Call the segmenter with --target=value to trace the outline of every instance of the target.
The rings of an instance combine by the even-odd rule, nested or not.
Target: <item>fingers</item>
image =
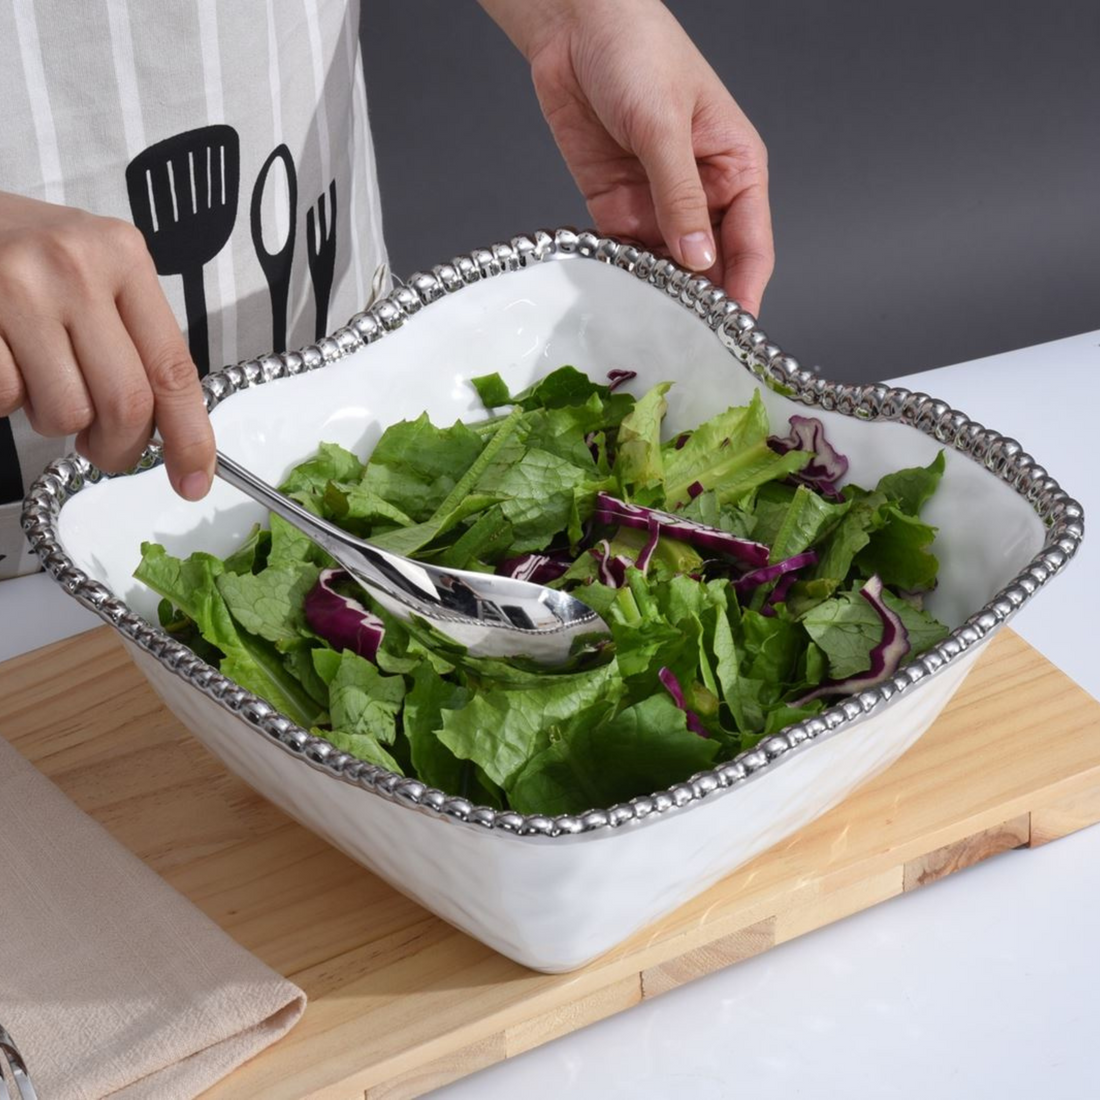
[[[91,424],[94,418],[94,406],[75,357],[65,326],[58,319],[21,315],[9,321],[3,335],[21,377],[24,395],[22,403],[33,430],[46,437],[63,437],[77,433]]]
[[[77,435],[77,448],[103,470],[118,471],[134,465],[156,425],[164,439],[166,470],[176,491],[188,499],[198,499],[208,491],[214,467],[214,440],[197,374],[176,321],[162,291],[142,234],[131,224],[0,191],[0,416],[24,406],[32,428],[47,436]]]
[[[725,212],[721,225],[722,265],[721,280],[726,293],[754,316],[758,315],[764,290],[774,268],[774,249],[767,186],[765,181],[754,181],[736,194]]]
[[[657,221],[663,238],[676,261],[691,270],[702,272],[712,267],[717,258],[706,194],[701,181],[693,147],[690,120],[679,123],[673,121],[662,127],[639,153],[639,158],[647,174]]]
[[[76,448],[99,468],[111,472],[125,471],[136,464],[153,432],[154,399],[142,362],[112,300],[96,302],[78,324],[69,324],[69,337],[94,406],[94,421],[77,436]]]
[[[7,416],[23,406],[26,397],[26,393],[22,378],[10,349],[5,341],[0,337],[0,417]]]
[[[196,368],[174,316],[160,289],[151,265],[146,265],[125,284],[117,300],[118,311],[144,369],[152,395],[156,425],[164,442],[165,463],[170,481],[177,492],[186,499],[197,500],[205,495],[212,481],[215,458],[214,438]]]
[[[37,319],[33,327],[8,321],[7,341],[0,352],[0,410],[6,413],[24,405],[31,425],[40,434],[50,437],[77,436],[76,449],[101,469],[116,473],[134,466],[152,432],[152,396],[141,364],[111,302],[108,307],[86,311],[79,324],[66,329],[58,320]]]
[[[135,465],[152,434],[155,419],[165,443],[165,460],[172,486],[186,499],[199,499],[208,491],[213,469],[213,437],[197,373],[169,308],[153,276],[152,286],[137,279],[122,293],[118,307],[111,299],[88,301],[67,326],[57,319],[19,315],[9,319],[0,344],[0,416],[24,406],[33,429],[50,438],[76,434],[76,449],[102,470],[118,473]],[[130,332],[122,317],[123,301],[135,333]]]

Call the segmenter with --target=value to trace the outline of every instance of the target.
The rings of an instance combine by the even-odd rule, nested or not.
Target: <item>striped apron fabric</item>
[[[343,324],[369,297],[372,277],[385,257],[375,168],[360,57],[358,0],[12,0],[0,6],[0,189],[135,222],[149,240],[165,292],[202,370],[305,344]],[[22,495],[48,462],[72,448],[72,441],[36,437],[21,412],[0,420],[0,578],[35,569],[17,523]],[[191,213],[196,232],[209,232],[208,259],[199,267],[174,256],[168,234],[155,237],[168,209],[177,217],[181,205]]]

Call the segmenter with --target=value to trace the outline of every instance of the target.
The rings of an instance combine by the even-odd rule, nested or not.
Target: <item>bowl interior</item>
[[[807,407],[771,391],[734,358],[702,320],[667,295],[625,271],[576,256],[561,256],[522,270],[472,284],[422,309],[399,329],[323,369],[244,390],[214,409],[213,419],[220,449],[273,484],[326,440],[365,455],[388,424],[426,412],[437,424],[485,416],[468,379],[498,370],[515,391],[566,362],[598,378],[617,367],[638,371],[629,389],[638,394],[659,381],[673,381],[666,427],[669,434],[694,426],[727,405],[743,404],[760,388],[776,431],[782,432],[791,413],[807,414]],[[59,517],[60,540],[77,565],[155,622],[156,596],[132,578],[143,540],[159,541],[180,556],[201,549],[224,557],[265,514],[262,508],[220,481],[202,503],[186,503],[172,494],[163,467],[93,485],[67,502]],[[948,450],[946,476],[923,516],[940,529],[935,548],[941,560],[941,581],[926,606],[950,626],[958,625],[1008,583],[1042,546],[1045,529],[1027,501],[966,455]],[[835,446],[850,457],[850,480],[869,486],[890,470],[931,462],[941,445],[912,427],[816,410]]]

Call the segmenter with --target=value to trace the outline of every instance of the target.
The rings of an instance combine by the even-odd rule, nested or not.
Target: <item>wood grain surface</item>
[[[306,990],[311,1004],[292,1033],[207,1093],[210,1100],[364,1100],[402,1100],[425,1092],[812,930],[1010,849],[1044,843],[1100,820],[1100,705],[1011,632],[1001,633],[935,726],[893,767],[813,824],[582,971],[554,976],[534,973],[502,957],[434,917],[298,825],[223,769],[165,710],[107,627],[0,664],[0,732],[86,811],[247,948]]]

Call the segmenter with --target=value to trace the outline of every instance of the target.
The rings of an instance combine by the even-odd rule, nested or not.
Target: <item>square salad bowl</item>
[[[565,363],[598,378],[617,368],[635,371],[634,393],[669,380],[668,437],[760,392],[776,431],[797,413],[819,417],[859,485],[946,453],[946,474],[921,518],[936,526],[940,581],[925,607],[951,628],[949,636],[873,688],[842,698],[820,715],[770,736],[747,753],[667,789],[574,816],[544,817],[482,807],[350,756],[304,730],[212,667],[156,626],[158,596],[133,578],[143,540],[156,541],[180,557],[201,549],[224,558],[267,514],[222,481],[197,505],[173,495],[156,444],[127,475],[107,476],[76,455],[56,462],[36,481],[24,504],[24,527],[45,569],[73,596],[117,630],[136,664],[178,719],[231,770],[287,813],[433,912],[512,959],[547,973],[568,971],[594,959],[824,813],[907,751],[946,705],[992,635],[1070,561],[1084,533],[1081,509],[1018,444],[924,394],[878,385],[844,385],[827,382],[775,346],[752,318],[713,284],[635,246],[589,233],[560,228],[474,251],[415,276],[316,345],[231,366],[203,380],[220,449],[275,485],[324,440],[367,455],[389,424],[427,412],[437,425],[486,416],[469,379],[498,370],[514,393]]]

